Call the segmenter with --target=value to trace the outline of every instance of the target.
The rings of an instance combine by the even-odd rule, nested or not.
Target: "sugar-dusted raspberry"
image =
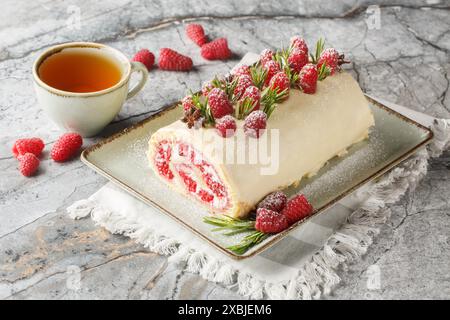
[[[202,90],[201,91],[203,96],[207,97],[209,93],[214,87],[211,82],[209,82],[205,83],[202,87]]]
[[[264,49],[261,53],[260,55],[260,59],[261,65],[263,65],[269,61],[272,61],[274,57],[274,52],[272,50],[268,49]]]
[[[237,81],[237,84],[234,91],[234,96],[238,99],[243,95],[245,91],[248,87],[253,86],[253,82],[250,76],[244,75],[242,76],[240,76]]]
[[[306,56],[308,56],[308,48],[305,40],[302,38],[298,36],[293,36],[290,40],[290,44],[292,48],[296,48],[301,50],[306,53]]]
[[[235,118],[230,115],[227,115],[223,117],[217,120],[216,119],[215,127],[217,131],[218,134],[224,138],[233,136],[236,130],[236,123]]]
[[[293,48],[289,55],[288,60],[289,65],[292,70],[296,73],[299,73],[303,67],[303,66],[307,64],[309,60],[307,52],[297,48]]]
[[[181,102],[183,107],[183,110],[186,112],[191,111],[193,107],[194,109],[195,107],[193,103],[193,100],[191,95],[188,95],[183,98]]]
[[[218,119],[233,112],[233,107],[224,91],[218,88],[214,88],[209,92],[208,97],[208,103],[212,114],[215,119]]]
[[[288,221],[284,215],[278,212],[263,208],[257,209],[257,214],[255,224],[255,229],[264,233],[278,233],[284,230],[289,227]]]
[[[278,93],[280,93],[285,90],[289,91],[290,86],[290,82],[288,77],[283,71],[279,71],[281,72],[276,73],[272,78],[269,85],[272,89],[276,89]]]
[[[267,117],[266,113],[260,110],[257,110],[252,112],[245,118],[244,125],[244,131],[246,135],[255,138],[259,138],[263,133],[266,127]]]
[[[289,224],[292,224],[308,216],[313,212],[313,208],[304,195],[299,194],[301,195],[297,195],[288,201],[285,207],[281,212],[287,219]]]
[[[231,73],[234,77],[247,76],[251,77],[250,67],[247,65],[240,65],[232,70]]]
[[[333,48],[326,48],[321,54],[319,59],[317,63],[317,68],[320,69],[323,63],[324,64],[325,63],[327,67],[328,67],[330,71],[330,75],[333,75],[339,68],[339,53]]]
[[[272,60],[269,60],[271,61],[267,61],[263,66],[265,70],[266,68],[267,74],[267,75],[265,83],[267,85],[270,81],[273,76],[281,70],[279,64],[276,62]]]
[[[257,87],[252,85],[247,88],[241,98],[241,100],[248,99],[252,102],[253,107],[252,111],[255,111],[260,109],[261,92]]]
[[[316,65],[310,63],[304,66],[299,74],[299,79],[298,81],[301,88],[304,93],[311,94],[315,93],[316,91],[318,76],[318,72],[316,66]]]
[[[257,208],[263,208],[274,211],[279,212],[286,206],[287,201],[287,197],[283,192],[279,191],[270,194],[265,197],[257,206]]]

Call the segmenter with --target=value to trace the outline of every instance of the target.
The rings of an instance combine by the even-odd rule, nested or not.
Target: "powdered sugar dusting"
[[[369,148],[367,141],[360,142],[348,149],[348,153],[344,158],[336,157],[330,160],[325,166],[321,168],[317,175],[309,179],[307,178],[302,181],[299,191],[304,194],[310,203],[312,202],[316,208],[327,202],[336,195],[336,190],[341,190],[347,186],[353,185],[355,180],[363,179],[369,170],[376,170],[383,161],[387,160],[387,152],[385,143],[381,139],[380,135],[376,132],[372,132],[370,138]]]
[[[257,206],[259,208],[264,208],[275,211],[280,212],[285,206],[287,202],[287,197],[283,192],[279,191],[270,194],[263,199]]]

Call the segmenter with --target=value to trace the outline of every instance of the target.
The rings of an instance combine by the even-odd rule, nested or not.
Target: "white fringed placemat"
[[[131,238],[154,252],[169,256],[169,268],[183,268],[187,271],[199,274],[206,279],[228,286],[235,286],[240,294],[256,299],[266,298],[273,299],[317,299],[323,294],[328,294],[341,281],[336,271],[338,267],[358,260],[372,243],[372,238],[379,232],[379,228],[389,218],[390,212],[386,205],[395,203],[409,189],[413,189],[426,173],[429,157],[438,157],[449,144],[450,134],[450,120],[436,119],[400,106],[381,101],[390,107],[431,128],[435,135],[433,142],[425,149],[421,150],[376,181],[369,184],[341,201],[327,212],[310,219],[301,230],[292,233],[285,239],[261,254],[241,261],[234,260],[223,254],[158,210],[147,205],[112,184],[108,183],[87,199],[78,201],[67,209],[72,218],[79,219],[90,215],[97,224],[116,234],[122,234]],[[240,63],[251,64],[255,59],[255,54],[247,54]]]

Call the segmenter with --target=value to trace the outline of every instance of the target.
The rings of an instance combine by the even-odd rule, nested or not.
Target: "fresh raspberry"
[[[296,48],[293,48],[290,54],[289,53],[288,62],[290,67],[295,73],[299,73],[305,64],[306,65],[308,62],[308,54],[304,51],[300,49]]]
[[[214,88],[209,92],[208,97],[208,103],[212,114],[215,119],[218,119],[233,112],[233,107],[224,91],[218,88]]]
[[[289,224],[290,225],[304,218],[309,215],[313,212],[313,208],[304,196],[300,194],[301,195],[297,195],[288,201],[285,207],[281,212],[287,219]]]
[[[245,91],[248,87],[253,86],[253,82],[251,78],[248,76],[240,76],[238,79],[237,84],[234,90],[234,96],[238,99],[243,95]]]
[[[280,72],[280,68],[279,64],[272,60],[268,61],[262,66],[267,70],[267,76],[265,82],[266,85],[269,84],[269,83],[271,79],[276,73]]]
[[[339,53],[333,48],[326,48],[321,54],[317,64],[317,67],[319,70],[324,62],[330,70],[330,75],[333,75],[339,68]]]
[[[219,38],[205,44],[201,47],[201,56],[206,59],[209,60],[225,60],[231,57],[232,53],[228,47],[227,39],[225,38]]]
[[[282,214],[278,212],[263,208],[257,209],[257,213],[255,225],[255,229],[264,233],[278,233],[284,230],[289,226],[287,218]]]
[[[257,208],[262,208],[278,212],[282,211],[286,205],[287,201],[287,197],[283,192],[279,191],[270,194],[265,197],[257,206]]]
[[[203,96],[207,97],[209,93],[214,87],[211,82],[208,82],[204,84],[201,91]]]
[[[215,126],[216,129],[218,134],[224,138],[233,136],[235,131],[236,131],[236,122],[234,118],[230,115],[227,115],[217,120]]]
[[[200,47],[204,45],[207,41],[203,27],[199,24],[193,24],[195,23],[191,24],[186,25],[186,33],[189,38]]]
[[[242,65],[238,67],[233,69],[231,72],[232,75],[236,77],[245,76],[251,77],[250,67],[247,65]]]
[[[51,157],[54,161],[59,162],[64,162],[73,157],[78,151],[81,147],[83,143],[82,138],[79,134],[75,133],[65,133],[55,142],[52,148],[51,153]]]
[[[193,100],[191,95],[188,95],[183,98],[181,102],[183,107],[183,110],[186,112],[190,111],[192,108],[196,108],[195,107],[193,103]]]
[[[142,49],[136,53],[132,59],[132,61],[135,61],[140,62],[145,65],[148,70],[150,71],[150,70],[154,64],[155,60],[155,57],[153,53],[146,49]]]
[[[255,86],[251,85],[253,86],[250,86],[246,89],[241,98],[243,100],[246,98],[250,100],[254,106],[252,110],[253,111],[259,110],[260,109],[260,105],[261,93],[259,89]]]
[[[268,49],[264,49],[261,53],[260,55],[260,59],[261,65],[263,65],[267,63],[268,61],[272,61],[274,56],[274,52],[272,50]]]
[[[26,153],[18,156],[19,164],[19,169],[22,174],[23,175],[27,177],[28,177],[34,174],[38,168],[40,163],[39,159],[32,153]]]
[[[299,74],[299,84],[302,89],[304,93],[311,94],[315,93],[316,91],[318,76],[318,72],[316,66],[310,63],[304,66]]]
[[[29,138],[27,139],[18,139],[14,144],[12,150],[13,155],[17,158],[20,155],[22,155],[26,153],[31,153],[35,155],[37,157],[39,157],[41,153],[44,148],[44,142],[39,138]]]
[[[263,134],[265,127],[266,129],[267,116],[264,112],[260,110],[257,110],[252,112],[245,118],[244,123],[244,131],[246,135],[254,138],[258,138]]]
[[[308,56],[308,48],[305,40],[302,38],[298,36],[293,36],[290,40],[290,45],[292,48],[296,48],[302,50],[304,53],[305,51],[306,56]]]
[[[278,93],[279,93],[285,90],[289,91],[290,86],[290,82],[288,77],[283,71],[279,71],[281,72],[276,73],[272,78],[269,85],[272,89],[276,89]]]
[[[167,48],[160,49],[159,62],[159,67],[164,70],[179,71],[188,71],[192,69],[193,65],[192,59],[177,52],[171,49]]]

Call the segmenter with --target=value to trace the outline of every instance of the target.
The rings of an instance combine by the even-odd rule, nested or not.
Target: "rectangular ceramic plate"
[[[241,255],[237,255],[225,248],[239,241],[243,234],[229,237],[210,231],[213,227],[204,223],[202,217],[208,214],[206,210],[196,203],[171,190],[155,176],[154,172],[149,168],[146,156],[149,138],[156,130],[173,122],[181,117],[183,111],[175,105],[146,119],[86,149],[80,158],[89,166],[141,200],[167,214],[199,236],[233,258],[242,259],[261,252],[286,236],[294,229],[302,225],[308,218],[295,224],[285,231],[270,237]],[[300,192],[308,198],[316,210],[314,215],[319,214],[356,189],[384,173],[409,156],[432,139],[433,134],[429,129],[375,101],[367,97],[375,118],[375,125],[371,131],[368,139],[351,147],[347,155],[330,160],[314,177],[302,180],[300,185],[283,190],[289,195]]]

